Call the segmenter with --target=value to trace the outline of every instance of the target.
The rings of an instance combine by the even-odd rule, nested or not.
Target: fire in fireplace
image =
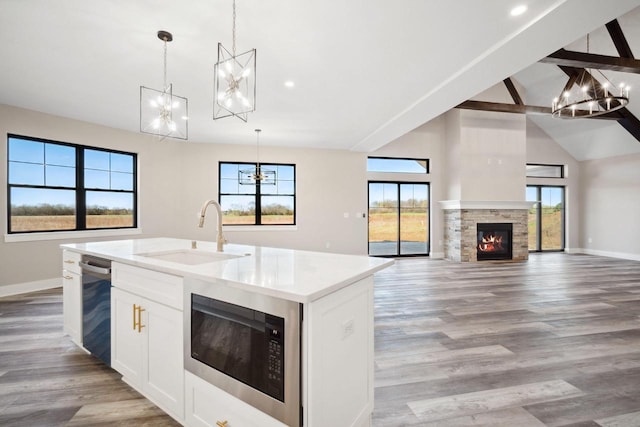
[[[513,224],[509,223],[477,223],[477,260],[512,260],[512,234]]]

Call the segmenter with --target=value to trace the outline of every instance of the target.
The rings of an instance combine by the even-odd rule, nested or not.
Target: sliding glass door
[[[369,255],[381,256],[427,255],[429,251],[428,229],[429,219],[429,183],[376,182],[369,182]]]
[[[565,244],[564,238],[565,234],[565,191],[564,187],[554,186],[527,186],[526,196],[528,201],[537,202],[534,207],[529,210],[529,225],[528,230],[530,251],[555,251],[564,250]]]

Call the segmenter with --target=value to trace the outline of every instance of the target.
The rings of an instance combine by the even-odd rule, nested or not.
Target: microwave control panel
[[[269,388],[276,396],[272,396],[284,402],[284,319],[282,318],[267,315],[265,327],[265,332],[268,337],[268,358],[267,362],[268,366],[267,373]]]

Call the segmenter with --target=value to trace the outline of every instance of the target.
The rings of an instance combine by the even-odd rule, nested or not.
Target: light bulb
[[[589,88],[588,89],[588,85],[586,85],[582,87],[582,92],[586,93],[587,92]]]
[[[179,105],[179,101],[174,101],[172,105],[173,108],[178,108],[180,104]]]
[[[225,104],[227,108],[231,107],[231,106],[233,102],[232,103],[232,98],[230,97],[226,99]]]
[[[219,68],[218,71],[218,73],[221,78],[225,78],[226,76],[226,75],[223,69],[221,68]]]
[[[168,124],[168,127],[172,132],[176,130],[177,127],[175,122],[174,121],[170,121]]]
[[[569,91],[565,91],[564,93],[564,97],[567,98],[569,98],[570,94],[570,93]]]
[[[151,107],[156,108],[158,107],[158,105],[156,101],[152,100],[150,100],[149,103]]]
[[[157,130],[158,128],[159,130],[160,122],[159,118],[155,118],[152,122],[152,128]]]
[[[252,71],[248,68],[246,68],[242,73],[242,77],[246,77],[245,78],[249,76],[251,72]]]
[[[227,71],[227,72],[232,73],[233,71],[233,65],[231,60],[227,60],[226,62],[225,60],[225,67]]]

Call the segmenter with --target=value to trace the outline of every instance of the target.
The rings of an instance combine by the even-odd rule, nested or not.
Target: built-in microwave
[[[217,284],[190,279],[185,281],[184,310],[185,321],[184,342],[185,351],[184,360],[185,369],[286,424],[293,427],[301,425],[300,380],[301,307],[299,303]]]

